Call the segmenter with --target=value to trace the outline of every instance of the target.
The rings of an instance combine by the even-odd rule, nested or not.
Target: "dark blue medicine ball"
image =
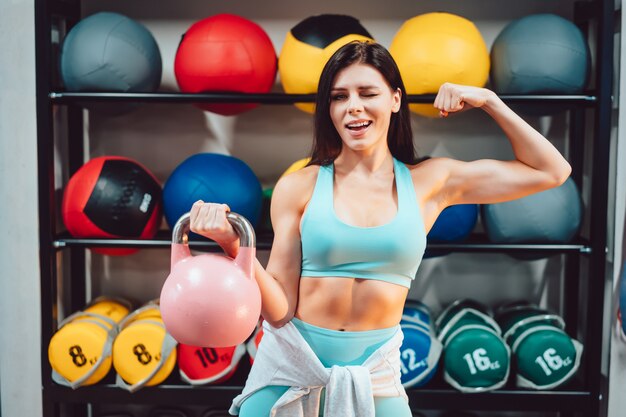
[[[228,205],[232,211],[245,216],[255,227],[258,221],[261,209],[262,197],[262,188],[258,179],[252,170],[245,162],[232,156],[209,153],[202,153],[191,156],[181,163],[172,173],[164,185],[163,198],[165,216],[169,226],[173,228],[177,220],[184,214],[190,211],[194,202],[201,200],[208,202],[223,203]]]
[[[462,204],[447,207],[441,212],[427,237],[429,241],[436,242],[457,242],[466,239],[475,227],[479,212],[477,204]]]

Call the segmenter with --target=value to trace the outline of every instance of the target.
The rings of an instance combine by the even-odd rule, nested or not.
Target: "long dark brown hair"
[[[316,98],[314,139],[310,165],[324,165],[332,163],[338,156],[342,148],[342,140],[333,123],[330,116],[330,101],[332,85],[337,73],[350,65],[357,63],[370,65],[379,71],[393,91],[400,89],[402,95],[400,109],[397,113],[392,113],[387,138],[388,147],[395,158],[407,164],[415,164],[418,160],[417,154],[413,141],[408,103],[406,99],[406,91],[398,68],[392,56],[382,45],[372,42],[354,41],[343,46],[334,53],[326,64],[321,74]]]

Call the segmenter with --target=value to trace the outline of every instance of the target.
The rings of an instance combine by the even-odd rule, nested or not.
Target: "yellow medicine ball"
[[[282,85],[285,92],[291,94],[316,94],[321,73],[328,59],[342,46],[352,41],[373,41],[372,37],[355,18],[343,15],[324,14],[307,18],[295,26],[288,32],[278,60],[278,69]],[[309,113],[314,113],[315,103],[295,103],[296,107]]]
[[[281,176],[281,177],[297,171],[305,167],[309,162],[311,158],[307,157],[308,158],[303,158],[291,164],[284,172]]]
[[[485,85],[488,79],[490,66],[489,52],[482,36],[474,24],[465,18],[453,14],[437,12],[420,15],[407,20],[395,35],[389,49],[399,68],[408,94],[436,94],[443,83],[448,82],[481,87]],[[430,117],[436,117],[439,111],[430,104],[411,104],[410,109],[415,113]]]

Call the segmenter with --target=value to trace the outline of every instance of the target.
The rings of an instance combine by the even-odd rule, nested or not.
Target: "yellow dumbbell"
[[[113,344],[113,365],[118,375],[117,384],[121,387],[133,392],[145,386],[151,386],[159,384],[170,375],[176,364],[176,348],[177,343],[167,332],[161,318],[159,307],[156,303],[150,303],[130,314],[120,325],[120,331]]]
[[[110,370],[112,361],[111,356],[111,344],[117,333],[117,323],[125,317],[130,310],[130,304],[123,300],[102,297],[96,299],[84,309],[69,316],[59,324],[59,329],[53,336],[48,347],[48,356],[53,371],[52,376],[57,383],[75,388],[86,385],[91,385],[100,381]]]

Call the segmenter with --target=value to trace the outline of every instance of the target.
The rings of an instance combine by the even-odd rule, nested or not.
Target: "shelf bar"
[[[276,93],[258,94],[236,93],[200,93],[196,94],[172,92],[138,93],[98,92],[50,92],[49,97],[54,104],[79,104],[83,102],[122,102],[127,101],[131,102],[162,103],[208,103],[212,102],[231,103],[292,104],[298,102],[315,102],[315,94],[292,94]],[[512,103],[528,103],[539,102],[558,105],[580,105],[593,106],[597,100],[594,95],[499,95],[504,101]],[[432,103],[436,97],[433,93],[426,95],[407,95],[408,101],[412,103]]]
[[[548,411],[583,411],[589,409],[591,393],[584,391],[524,391],[504,390],[481,394],[465,394],[450,389],[432,390],[407,390],[411,407],[415,409],[450,409],[451,406],[457,409],[470,410]],[[76,403],[175,405],[175,404],[204,405],[211,404],[212,407],[229,407],[233,398],[240,393],[243,387],[237,386],[204,386],[192,387],[181,385],[163,385],[145,388],[132,394],[113,385],[84,387],[74,391],[70,388],[56,385],[45,387],[45,396],[59,402]]]
[[[171,248],[171,240],[158,238],[152,239],[111,239],[89,238],[75,238],[63,237],[54,241],[53,246],[58,249],[77,247],[89,248],[90,247],[113,248]],[[211,251],[222,251],[219,245],[209,240],[189,241],[189,247]],[[257,236],[257,249],[271,249],[271,239]]]
[[[462,393],[452,390],[428,390],[420,389],[407,391],[411,407],[417,410],[430,410],[495,411],[532,411],[555,412],[578,412],[590,410],[591,403],[591,393],[584,391],[528,391],[500,390],[482,394],[470,394]]]
[[[564,244],[537,244],[531,243],[509,244],[487,243],[478,238],[476,240],[459,243],[429,243],[426,250],[435,255],[439,252],[502,252],[506,253],[513,252],[531,252],[536,253],[540,252],[559,253],[582,253],[587,254],[591,253],[591,247],[583,242]],[[58,249],[77,247],[125,247],[148,248],[168,248],[172,245],[169,239],[161,237],[143,240],[131,239],[76,238],[65,235],[57,238],[54,242],[54,247]],[[215,242],[208,240],[191,240],[190,247],[212,251],[222,251]],[[271,249],[273,236],[269,235],[258,235],[257,240],[257,249]]]

